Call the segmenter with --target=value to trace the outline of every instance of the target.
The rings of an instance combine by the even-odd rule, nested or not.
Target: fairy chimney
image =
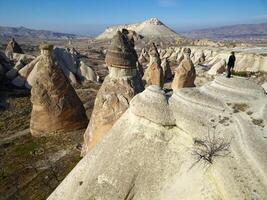
[[[191,58],[190,60],[191,50],[190,48],[185,48],[184,51],[184,58],[176,69],[174,79],[172,83],[172,89],[175,90],[186,87],[195,87],[194,81],[195,81],[196,76],[196,72],[193,64]]]
[[[31,95],[32,109],[30,125],[30,130],[32,135],[35,136],[45,135],[49,133],[60,132],[66,132],[84,128],[87,126],[88,122],[83,105],[76,93],[58,65],[56,60],[53,55],[53,46],[48,44],[43,43],[40,47],[41,53],[40,59],[36,66],[36,78],[32,84]]]
[[[88,126],[84,135],[84,142],[82,152],[81,154],[84,155],[98,144],[102,139],[108,131],[120,116],[128,109],[130,100],[138,93],[143,91],[144,89],[142,82],[138,74],[136,64],[137,60],[136,53],[132,45],[129,41],[127,35],[123,34],[122,32],[118,31],[112,40],[107,52],[105,60],[109,70],[109,75],[105,79],[97,95],[95,102],[94,107],[90,121]]]

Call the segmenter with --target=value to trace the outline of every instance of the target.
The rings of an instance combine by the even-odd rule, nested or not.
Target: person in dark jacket
[[[234,51],[233,53],[232,51],[228,61],[227,68],[227,78],[230,78],[231,76],[231,72],[233,69],[235,65],[235,59],[236,61],[235,55]]]

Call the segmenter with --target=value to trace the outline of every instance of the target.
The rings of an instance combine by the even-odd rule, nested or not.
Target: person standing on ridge
[[[235,57],[235,53],[233,52],[232,51],[228,61],[227,68],[227,78],[230,78],[231,76],[231,72],[233,69],[235,65],[236,58]]]

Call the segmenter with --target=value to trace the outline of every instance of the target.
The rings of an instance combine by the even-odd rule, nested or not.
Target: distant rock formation
[[[142,65],[147,62],[148,62],[149,58],[148,54],[145,48],[142,48],[141,52],[138,59],[139,63]]]
[[[76,50],[75,49],[63,48],[56,47],[53,52],[54,56],[54,57],[57,61],[58,65],[62,70],[65,75],[70,81],[71,83],[76,84],[77,82],[90,81],[97,81],[98,77],[97,75],[92,68],[88,66],[81,60],[80,59],[78,54]],[[40,58],[36,56],[31,62],[27,62],[26,65],[20,65],[20,67],[19,68],[15,67],[14,68],[17,73],[15,73],[15,77],[13,76],[11,77],[13,85],[19,87],[24,87],[31,88],[32,82],[32,81],[36,75],[35,72],[35,67],[38,63]],[[21,54],[19,55],[23,55],[25,54]]]
[[[143,91],[143,85],[136,68],[137,57],[134,49],[132,45],[129,41],[127,36],[119,31],[118,31],[116,35],[114,36],[107,52],[105,60],[107,65],[109,69],[109,75],[105,79],[100,89],[97,94],[90,122],[84,135],[84,142],[82,152],[83,156],[98,144],[113,125],[128,108],[130,100],[138,93]]]
[[[223,77],[218,77],[213,81],[200,88],[183,88],[174,92],[170,98],[157,86],[148,86],[144,92],[137,95],[131,100],[129,108],[112,127],[105,138],[90,152],[82,159],[50,196],[47,200],[57,200],[102,199],[117,200],[134,199],[143,200],[190,199],[194,200],[205,199],[266,199],[267,195],[266,187],[267,183],[266,169],[267,157],[267,142],[265,138],[267,131],[267,97],[262,88],[250,81],[240,78],[227,79]],[[212,155],[209,159],[207,155]]]
[[[200,64],[207,67],[207,70],[213,66],[218,63],[222,60],[228,60],[231,51],[235,51],[236,61],[234,70],[236,71],[263,72],[267,72],[267,61],[266,50],[263,48],[234,48],[236,49],[228,48],[212,48],[208,47],[188,46],[181,47],[169,47],[165,49],[161,49],[160,55],[161,59],[166,58],[170,61],[171,66],[175,65],[175,63],[179,63],[184,59],[183,52],[185,48],[191,48],[191,55],[190,57],[194,65]],[[202,59],[202,52],[204,55],[205,59]],[[204,62],[200,62],[200,60],[203,61]]]
[[[180,64],[175,71],[175,75],[172,84],[172,89],[175,90],[186,87],[195,87],[194,81],[195,81],[196,76],[196,72],[193,64],[190,58],[191,50],[190,48],[185,48],[184,51],[184,58],[181,62]]]
[[[201,51],[200,54],[201,55],[197,58],[198,64],[203,64],[205,61],[205,55],[203,51]]]
[[[148,85],[152,85],[158,82],[160,84],[155,84],[158,85],[161,87],[163,87],[164,82],[163,71],[161,65],[161,61],[159,53],[154,43],[153,42],[150,46],[149,52],[148,52],[150,59],[147,69],[146,68],[143,78],[144,82],[145,80],[145,85],[150,86]]]
[[[40,46],[41,52],[41,56],[38,57],[38,62],[35,66],[35,78],[32,83],[31,96],[31,101],[33,106],[31,115],[30,128],[31,134],[34,136],[38,136],[45,135],[49,133],[58,132],[65,132],[85,128],[88,122],[83,105],[79,98],[60,68],[56,62],[55,58],[53,56],[53,45],[43,44]]]
[[[11,69],[7,71],[5,75],[8,79],[12,81],[13,80],[18,76],[18,74],[19,70],[26,66],[28,64],[35,59],[35,57],[30,55],[17,53],[13,53],[13,62],[17,63],[11,68]]]
[[[77,82],[77,80],[85,81],[86,80],[93,81],[97,81],[97,76],[96,74],[91,67],[87,66],[82,60],[80,60],[78,52],[73,48],[58,48],[58,47],[54,49],[55,55],[58,61],[60,66],[64,73],[73,83]]]
[[[164,58],[161,63],[161,64],[163,71],[164,82],[166,82],[171,81],[173,76],[172,73],[169,61],[167,58]]]
[[[13,37],[8,43],[8,44],[5,51],[6,56],[10,59],[13,59],[13,53],[18,53],[23,54],[23,52],[20,46],[15,40]]]
[[[134,31],[139,34],[145,37],[144,38],[144,39],[148,39],[168,41],[176,41],[177,39],[181,39],[182,37],[168,27],[159,20],[156,18],[152,18],[150,19],[140,23],[126,25],[114,26],[107,28],[103,33],[99,35],[96,39],[110,39],[115,35],[118,30],[126,29]]]

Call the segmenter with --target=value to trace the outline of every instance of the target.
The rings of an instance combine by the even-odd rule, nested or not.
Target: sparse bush
[[[248,77],[249,75],[250,74],[246,71],[234,71],[233,70],[232,75],[243,77]]]
[[[261,119],[256,119],[252,118],[252,123],[255,125],[259,126],[263,128],[264,126],[263,122],[265,122]]]
[[[234,113],[240,112],[238,111],[245,112],[249,107],[247,104],[243,103],[235,103],[235,105],[234,103],[232,107],[234,111]]]
[[[258,74],[256,72],[244,71],[234,71],[233,70],[232,75],[243,77],[250,77]]]
[[[196,160],[195,164],[200,163],[198,162],[204,161],[204,164],[213,164],[214,161],[216,157],[224,157],[230,154],[230,146],[231,140],[228,140],[224,138],[216,137],[215,132],[213,134],[207,133],[209,134],[205,137],[201,139],[195,138],[194,141],[194,145],[192,153]]]

